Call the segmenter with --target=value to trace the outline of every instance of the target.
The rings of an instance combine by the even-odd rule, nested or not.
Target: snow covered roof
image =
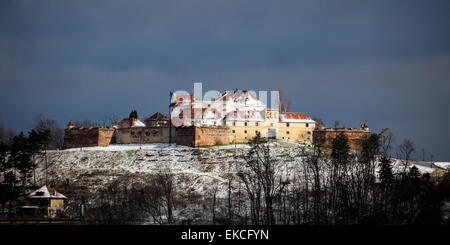
[[[191,106],[190,113],[190,117],[185,116],[185,113],[189,113],[189,110],[183,110],[180,112],[179,117],[181,119],[186,119],[190,120],[195,119],[221,119],[222,117],[222,115],[217,109],[213,108],[192,108]]]
[[[262,113],[259,111],[231,111],[233,112],[229,112],[226,116],[226,120],[237,121],[264,121],[264,119]]]
[[[279,113],[279,121],[282,122],[299,122],[312,123],[316,123],[311,118],[304,113],[294,112],[287,112],[283,113]]]
[[[254,94],[247,90],[237,90],[233,91],[228,91],[222,94],[216,101],[222,101],[220,100],[231,101],[239,104],[243,104],[247,106],[258,106],[265,107],[265,104],[258,99]]]
[[[434,162],[434,166],[435,165],[444,169],[450,169],[450,162]]]
[[[46,185],[45,185],[31,193],[26,197],[36,199],[42,198],[45,199],[51,198],[52,199],[66,199],[66,197],[62,194],[58,192],[54,189]]]
[[[138,119],[132,118],[124,118],[117,124],[115,128],[122,128],[139,127],[144,127],[146,126],[143,122]]]

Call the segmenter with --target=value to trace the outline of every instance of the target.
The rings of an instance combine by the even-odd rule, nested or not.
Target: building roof
[[[186,117],[185,116],[185,112],[189,112],[189,110],[182,110],[179,115],[179,118],[187,118],[192,120],[193,119],[221,119],[222,117],[221,113],[216,109],[214,108],[192,108],[191,106],[190,113],[190,118]]]
[[[169,118],[163,114],[159,112],[154,113],[152,116],[151,116],[144,120],[145,121],[151,120],[152,121],[160,121],[169,120]]]
[[[195,97],[194,98],[194,94],[177,94],[177,101],[193,101]]]
[[[226,120],[237,121],[264,121],[264,119],[262,113],[259,111],[230,111],[226,116]]]
[[[249,106],[258,106],[265,107],[265,104],[258,99],[254,94],[247,90],[237,90],[233,91],[228,91],[224,93],[218,98],[217,97],[216,101],[223,101],[221,100],[236,102],[234,103],[243,104]]]
[[[38,199],[66,199],[67,197],[62,194],[58,192],[54,189],[46,185],[43,186],[37,190],[36,190],[28,195],[27,194],[27,198]]]
[[[114,126],[117,128],[122,128],[139,127],[145,127],[146,125],[138,119],[132,118],[124,118],[116,125]]]
[[[302,122],[311,123],[315,123],[315,121],[313,120],[308,116],[304,113],[294,112],[286,112],[282,113],[279,113],[279,121],[282,122]]]

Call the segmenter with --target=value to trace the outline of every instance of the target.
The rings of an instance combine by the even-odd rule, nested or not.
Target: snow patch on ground
[[[427,167],[421,165],[408,163],[408,164],[406,168],[407,171],[412,167],[414,166],[418,168],[419,172],[422,174],[428,173],[430,174],[436,170],[435,168]],[[396,173],[400,173],[404,171],[405,169],[405,165],[404,161],[397,159],[393,159],[392,168],[393,172]]]
[[[188,148],[190,147],[180,145],[164,143],[154,143],[150,144],[113,144],[106,146],[85,147],[77,148],[72,148],[64,150],[62,151],[118,151],[139,150],[160,149],[179,149]]]
[[[435,165],[442,168],[447,169],[449,169],[450,167],[450,162],[434,162],[434,166]]]

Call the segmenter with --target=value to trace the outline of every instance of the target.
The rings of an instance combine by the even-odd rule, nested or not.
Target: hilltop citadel
[[[362,124],[360,128],[326,128],[310,118],[307,114],[299,112],[281,112],[279,107],[269,108],[251,92],[247,90],[235,90],[222,93],[217,97],[211,100],[203,100],[191,94],[180,95],[174,96],[169,107],[170,113],[170,118],[159,112],[147,118],[143,122],[136,118],[125,118],[116,125],[109,127],[79,127],[70,121],[65,131],[64,148],[86,147],[93,146],[106,146],[113,143],[118,144],[172,143],[193,147],[230,144],[237,143],[246,143],[259,133],[262,137],[279,141],[330,146],[333,138],[342,133],[346,135],[349,139],[350,148],[357,150],[361,148],[361,141],[369,137],[370,133],[367,123]]]

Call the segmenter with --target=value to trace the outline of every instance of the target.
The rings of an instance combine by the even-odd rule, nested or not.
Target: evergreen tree
[[[10,191],[12,187],[11,183],[8,182],[10,181],[9,174],[11,167],[10,163],[8,160],[8,145],[2,142],[0,142],[0,173],[2,176],[0,184],[0,202],[4,208],[4,204],[11,198],[11,194]],[[4,209],[2,208],[2,214]]]
[[[136,110],[132,110],[129,116],[129,118],[131,118],[138,119],[138,115]]]
[[[263,138],[262,138],[260,133],[259,130],[256,134],[256,136],[251,139],[250,139],[249,143],[250,145],[254,145],[263,143],[268,142]]]
[[[380,140],[382,136],[382,133],[380,134],[373,133],[368,139],[363,141],[362,146],[362,162],[367,163],[373,162],[378,154],[379,154],[379,149],[381,144]]]
[[[38,153],[47,148],[45,147],[50,143],[51,139],[51,133],[49,129],[37,131],[33,129],[29,133],[29,137],[28,137],[31,153]]]
[[[30,142],[28,138],[24,136],[23,132],[22,132],[13,138],[13,142],[11,148],[11,160],[13,161],[14,167],[18,171],[19,175],[19,179],[21,183],[21,190],[25,193],[26,189],[26,185],[28,180],[31,176],[31,172],[36,167],[32,160],[32,153],[31,146]]]
[[[384,156],[381,159],[380,164],[379,175],[380,181],[380,185],[382,188],[382,189],[386,191],[387,190],[393,185],[394,180],[394,176],[392,171],[391,160],[388,158]]]
[[[409,170],[408,175],[407,173],[407,178],[412,191],[413,191],[413,194],[416,195],[420,192],[420,187],[422,183],[422,176],[416,166],[412,166]]]
[[[350,150],[347,136],[341,133],[332,141],[332,151],[331,156],[333,160],[333,162],[339,165],[344,165],[348,163],[349,157],[349,152]]]
[[[28,137],[30,149],[32,155],[32,159],[33,165],[32,163],[34,179],[33,184],[34,186],[36,183],[36,173],[35,173],[37,165],[35,162],[34,158],[35,154],[43,154],[42,150],[46,150],[50,143],[52,138],[51,133],[51,131],[47,129],[45,130],[41,130],[37,131],[33,129],[29,132],[29,136]]]

